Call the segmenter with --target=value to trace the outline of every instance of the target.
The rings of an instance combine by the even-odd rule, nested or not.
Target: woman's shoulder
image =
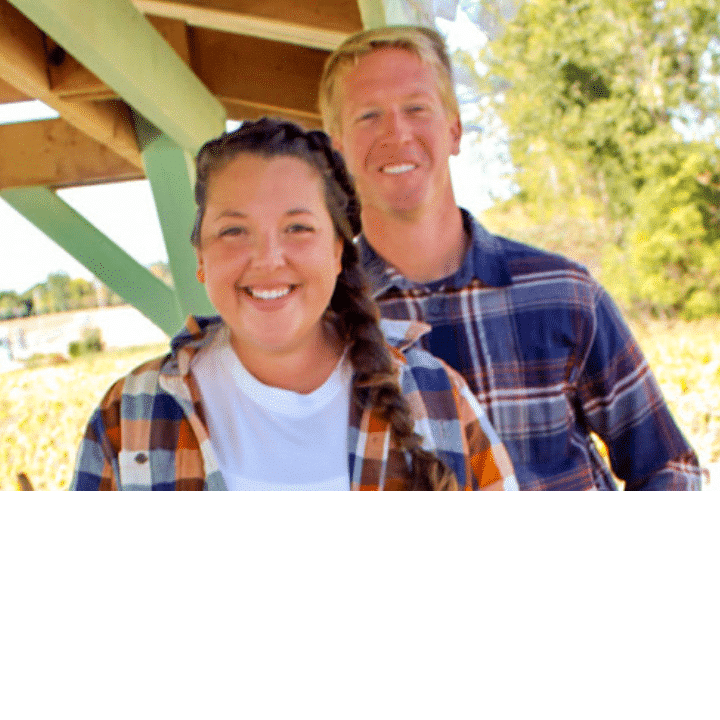
[[[170,356],[164,355],[147,360],[131,370],[125,375],[114,381],[106,392],[100,403],[101,408],[112,404],[120,402],[122,397],[156,394],[158,387],[158,379],[163,367],[168,360]]]
[[[424,350],[419,343],[420,338],[431,330],[431,326],[426,323],[418,321],[394,320],[381,319],[380,323],[381,329],[399,368],[401,375],[408,374],[416,377],[423,387],[430,390],[437,390],[443,387],[450,389],[451,385],[461,385],[465,382],[459,373],[454,370],[441,359]]]

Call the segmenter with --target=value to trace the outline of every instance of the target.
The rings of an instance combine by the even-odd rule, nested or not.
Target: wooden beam
[[[64,100],[51,91],[47,72],[43,34],[26,18],[4,0],[0,0],[0,78],[29,97],[39,99],[57,111],[68,122],[97,141],[106,145],[140,170],[143,166],[128,110],[118,103],[95,103],[83,100]]]
[[[317,115],[317,93],[323,65],[329,53],[317,49],[307,48],[251,37],[244,37],[198,28],[190,28],[189,33],[194,71],[212,93],[222,101],[241,101],[256,106],[285,109],[291,112]]]
[[[160,17],[148,17],[147,19],[187,66],[190,67],[191,63],[187,32],[188,28],[184,21],[170,18]]]
[[[183,318],[172,289],[151,273],[49,189],[42,187],[28,187],[0,191],[0,196],[22,215],[58,244],[115,292],[133,305],[171,337],[182,327]]]
[[[282,21],[291,20],[295,23],[306,26],[339,31],[349,34],[362,28],[357,0],[292,0],[290,5],[287,0],[175,0],[183,4],[206,8],[222,9],[260,18]]]
[[[49,75],[51,90],[62,98],[69,99],[73,98],[89,100],[116,98],[117,93],[93,73],[82,65],[71,55],[51,39],[46,37],[48,75]],[[188,67],[190,60],[187,36],[187,27],[184,22],[162,18],[147,18]]]
[[[0,146],[2,150],[2,160],[0,164],[0,189],[30,185],[43,185],[55,188],[74,185],[144,178],[144,173],[139,169],[61,119],[0,125]]]
[[[232,11],[167,0],[132,0],[136,8],[145,14],[184,20],[188,25],[235,34],[250,36],[325,50],[333,50],[349,35],[348,31],[329,29],[321,25],[307,25],[286,20],[290,10],[286,3],[282,20]],[[299,4],[294,4],[291,11],[293,18],[297,18]],[[324,19],[317,17],[315,21],[320,22]]]
[[[206,140],[219,134],[224,129],[225,115],[223,106],[209,92],[141,13],[127,0],[104,0],[101,9],[89,10],[86,0],[11,0],[11,3],[91,71],[117,92],[132,107],[189,152],[195,153]]]
[[[285,108],[259,103],[253,103],[231,100],[223,100],[229,119],[241,121],[258,119],[264,116],[280,118],[292,121],[307,129],[322,129],[322,121],[319,113],[299,112],[294,112]]]
[[[48,73],[51,90],[62,98],[75,98],[88,100],[109,99],[117,97],[116,93],[60,46],[48,37],[46,40]]]
[[[0,103],[10,103],[27,101],[33,99],[15,87],[6,82],[0,78]]]

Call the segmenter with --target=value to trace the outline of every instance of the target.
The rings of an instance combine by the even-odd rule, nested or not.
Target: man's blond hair
[[[401,25],[381,27],[356,33],[343,42],[330,56],[326,61],[321,79],[319,91],[319,105],[324,128],[328,134],[338,136],[341,131],[341,111],[340,80],[363,56],[378,50],[392,48],[405,50],[412,53],[433,69],[442,101],[449,117],[460,117],[459,106],[454,86],[451,62],[442,36],[436,31],[424,26]]]

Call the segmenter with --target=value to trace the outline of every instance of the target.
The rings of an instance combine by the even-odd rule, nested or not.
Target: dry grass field
[[[111,382],[139,363],[166,350],[163,345],[121,350],[83,357],[59,364],[11,371],[0,374],[0,490],[18,489],[17,475],[25,472],[37,490],[61,490],[67,488],[73,468],[76,449],[89,414]],[[682,322],[633,322],[633,328],[655,372],[678,422],[705,464],[720,462],[720,318],[690,323]]]
[[[17,473],[26,473],[36,490],[62,490],[67,488],[73,471],[76,451],[87,420],[94,407],[112,382],[143,361],[165,352],[164,345],[110,351],[82,357],[58,364],[0,373],[0,489],[8,490],[17,488]]]

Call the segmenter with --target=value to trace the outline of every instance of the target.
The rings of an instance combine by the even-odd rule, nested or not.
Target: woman
[[[72,489],[222,490],[227,489],[510,489],[515,483],[509,457],[460,376],[412,344],[423,330],[411,323],[387,323],[387,333],[396,335],[402,349],[390,349],[380,330],[377,311],[366,291],[353,238],[359,230],[359,209],[352,184],[341,159],[322,132],[306,132],[289,122],[261,119],[207,143],[198,154],[195,193],[198,211],[191,239],[197,255],[198,275],[220,317],[188,319],[186,328],[173,340],[170,354],[142,365],[113,385],[90,420],[79,452]]]

